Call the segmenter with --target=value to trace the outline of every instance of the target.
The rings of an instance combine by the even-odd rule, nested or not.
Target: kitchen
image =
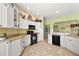
[[[31,44],[32,45],[38,42],[41,41],[39,40],[43,40],[43,17],[41,16],[32,16],[27,13],[24,12],[18,7],[14,4],[12,3],[3,3],[1,4],[0,5],[0,55],[5,56],[19,56],[22,52],[24,48],[25,47],[30,45]],[[29,32],[33,32],[35,33],[29,34],[27,33]],[[34,26],[36,27],[34,29],[32,28]],[[29,27],[31,25],[33,26],[31,27]],[[34,41],[31,40],[35,40],[35,41]],[[38,41],[36,42],[34,42],[36,41]]]
[[[50,13],[48,12],[49,11],[44,12],[46,10],[43,10],[45,16],[44,18],[43,15],[44,14],[38,15],[41,13],[39,9],[41,8],[44,9],[46,5],[49,9],[48,10],[50,10],[51,9],[53,5],[52,4],[35,4],[37,5],[33,4],[29,4],[17,3],[0,3],[0,56],[21,56],[23,53],[27,54],[27,53],[29,49],[28,50],[26,49],[30,47],[32,49],[31,47],[35,45],[37,45],[38,46],[37,50],[39,50],[34,52],[36,52],[41,53],[37,51],[41,50],[43,47],[46,47],[42,45],[40,48],[38,45],[40,45],[44,43],[39,44],[40,42],[45,41],[46,41],[45,43],[49,45],[53,48],[52,46],[54,45],[63,49],[64,48],[65,48],[70,51],[74,53],[75,55],[79,55],[79,39],[78,41],[79,37],[79,15],[76,11],[76,15],[75,12],[72,14],[68,15],[68,14],[61,17],[60,15],[60,17],[54,16],[49,16],[52,17],[56,17],[54,18],[53,18],[55,20],[50,19],[52,20],[47,20],[45,20],[49,18],[46,18],[51,12]],[[72,5],[79,6],[75,4],[61,4],[62,3],[54,5],[55,7],[59,5],[60,5],[62,9],[62,5],[63,5],[64,9],[66,7],[67,9],[67,6],[66,5],[71,6],[71,5],[74,6]],[[54,10],[52,14],[52,15],[56,15],[60,13],[60,11],[56,10],[56,11]],[[33,11],[33,10],[32,8],[32,12],[38,12],[35,14],[37,15],[31,14],[31,12],[30,7],[34,8],[35,11]],[[45,26],[47,26],[47,31],[45,35],[45,32]],[[31,6],[26,9],[24,9],[24,7],[28,7],[26,6]],[[23,52],[25,51],[23,50],[27,50],[27,52]],[[36,8],[38,10],[35,10],[35,6]],[[48,37],[44,38],[46,34],[46,36]],[[73,7],[72,7],[73,9],[75,8]],[[42,49],[44,50],[46,50],[46,49]],[[31,52],[30,56],[32,54]],[[38,11],[40,12],[39,14]],[[48,26],[46,25],[50,25]],[[39,55],[38,53],[37,55]],[[61,55],[63,55],[62,53]],[[47,15],[46,13],[47,12]],[[55,12],[57,13],[54,13]],[[46,54],[46,51],[45,52]],[[50,53],[49,54],[50,56]]]

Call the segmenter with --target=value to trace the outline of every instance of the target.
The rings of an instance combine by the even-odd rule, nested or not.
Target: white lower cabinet
[[[61,41],[61,47],[65,47],[66,48],[79,55],[79,42],[78,38],[75,38],[67,36],[62,36]]]
[[[68,49],[69,49],[75,53],[79,55],[79,40],[74,38],[70,39],[69,40],[68,45],[69,43]]]
[[[11,44],[11,56],[19,56],[21,52],[21,40],[14,40],[16,41],[12,41]]]
[[[25,38],[22,38],[20,43],[21,45],[21,53],[23,51],[24,47],[23,43],[24,39]]]
[[[31,40],[30,37],[31,39],[30,35],[28,35],[23,38],[12,41],[8,41],[0,42],[0,56],[19,56],[22,52],[24,48],[25,47],[26,47],[31,44]]]
[[[61,41],[60,39],[61,45],[61,47],[67,47],[68,49],[69,43],[68,45],[69,39],[67,36],[61,36]]]
[[[8,56],[9,46],[8,42],[5,41],[5,42],[0,43],[0,56]]]
[[[52,44],[52,35],[50,34],[48,34],[48,43],[51,44]]]
[[[26,47],[30,45],[31,43],[31,37],[32,36],[28,35],[24,38],[23,43],[24,47]]]

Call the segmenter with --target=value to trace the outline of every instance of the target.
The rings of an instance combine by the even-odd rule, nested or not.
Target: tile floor
[[[40,41],[40,42],[31,46],[26,47],[23,52],[22,55],[23,56],[76,56],[76,54],[72,52],[67,49],[53,45],[51,45],[45,41]]]

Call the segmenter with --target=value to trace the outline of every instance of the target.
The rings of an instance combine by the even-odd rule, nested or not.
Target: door
[[[48,39],[48,35],[50,32],[50,25],[45,25],[44,28],[44,39],[47,40]]]

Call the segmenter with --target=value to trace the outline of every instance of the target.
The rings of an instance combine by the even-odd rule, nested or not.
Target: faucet
[[[6,33],[3,33],[3,37],[6,37]]]

